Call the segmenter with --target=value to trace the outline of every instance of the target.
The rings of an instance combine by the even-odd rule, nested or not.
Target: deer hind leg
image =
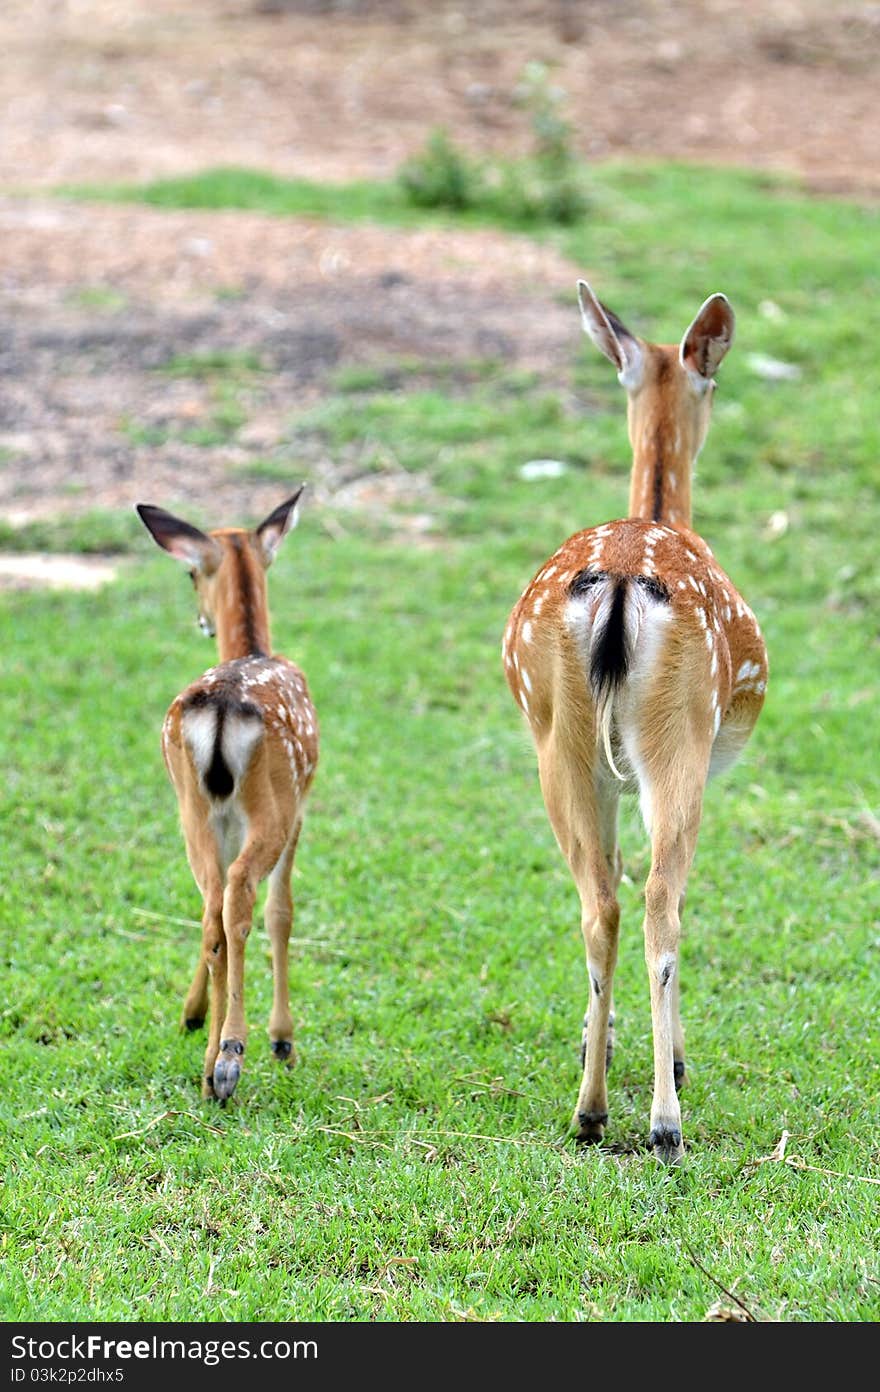
[[[600,1142],[608,1117],[606,1072],[613,1048],[613,976],[617,959],[619,912],[617,889],[621,872],[616,835],[617,792],[594,782],[593,770],[556,755],[551,746],[539,753],[539,767],[546,809],[560,846],[568,862],[580,896],[590,992],[582,1049],[583,1075],[571,1128],[579,1141]]]
[[[213,1082],[214,1063],[219,1049],[220,1029],[226,998],[227,961],[222,919],[222,892],[219,878],[206,892],[202,925],[202,953],[183,1009],[183,1023],[187,1029],[195,1029],[204,1023],[205,1015],[209,1013],[209,1031],[204,1060],[201,1091],[204,1098],[215,1097]],[[209,983],[211,999],[208,1012],[208,987]]]
[[[696,756],[681,762],[662,777],[650,779],[652,862],[645,889],[644,939],[651,1000],[654,1061],[654,1085],[649,1143],[658,1159],[665,1163],[674,1163],[683,1156],[681,1113],[677,1094],[684,1077],[684,1038],[680,1019],[679,974],[680,914],[687,878],[696,847],[709,751],[704,760]]]
[[[293,914],[291,880],[294,858],[301,828],[301,822],[295,829],[277,864],[271,873],[264,917],[265,924],[271,947],[273,976],[273,1000],[268,1029],[273,1054],[280,1060],[294,1060],[292,1019],[290,1010],[288,969],[289,963],[289,943]]]
[[[616,897],[622,875],[622,858],[617,842],[617,827],[619,796],[619,788],[605,779],[597,785],[597,809],[599,816],[599,833],[602,852]],[[608,1020],[606,1034],[605,1069],[607,1073],[613,1059],[615,1036],[615,1012],[613,994],[609,989]],[[582,895],[582,926],[587,954],[587,967],[590,974],[589,939],[598,912],[592,902],[586,904]],[[589,999],[584,1017],[580,1055],[581,1066],[585,1069],[590,1007]],[[590,996],[594,992],[591,979]]]
[[[209,1011],[209,985],[211,998],[209,1033],[203,1069],[202,1096],[213,1097],[213,1068],[219,1044],[220,1023],[225,1010],[226,988],[226,952],[222,920],[222,874],[216,841],[210,826],[207,805],[202,798],[185,804],[183,817],[188,860],[203,899],[201,952],[182,1011],[181,1028],[193,1030],[202,1026]]]
[[[222,918],[227,962],[227,987],[225,1015],[220,1030],[219,1047],[213,1066],[213,1092],[223,1103],[232,1095],[240,1077],[247,1036],[244,1008],[244,960],[246,943],[253,924],[253,914],[258,886],[276,864],[284,851],[285,837],[278,827],[263,827],[252,818],[246,846],[229,867],[223,898]]]

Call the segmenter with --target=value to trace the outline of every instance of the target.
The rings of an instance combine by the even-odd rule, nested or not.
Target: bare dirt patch
[[[221,164],[238,164],[327,179],[389,176],[435,125],[445,125],[470,149],[516,151],[528,147],[532,130],[517,91],[527,62],[544,62],[567,95],[578,151],[587,158],[634,153],[785,168],[821,182],[878,188],[876,95],[880,47],[880,6],[855,0],[468,0],[198,0],[34,0],[0,12],[0,101],[4,108],[0,181],[32,186],[75,180],[148,178]]]
[[[0,190],[0,458],[0,518],[16,521],[150,500],[213,510],[225,520],[252,517],[274,504],[288,468],[294,485],[307,465],[327,500],[379,506],[414,483],[391,463],[383,481],[364,477],[357,451],[304,459],[289,427],[293,414],[320,399],[341,367],[404,359],[461,363],[486,358],[559,377],[580,331],[567,296],[580,269],[523,240],[491,232],[416,232],[234,214],[163,213],[146,208],[72,205],[47,199],[48,187],[70,181],[128,181],[233,164],[322,179],[389,176],[441,124],[470,151],[524,153],[534,141],[532,117],[519,100],[525,64],[541,62],[564,94],[575,148],[586,160],[628,154],[729,162],[795,172],[819,187],[878,191],[876,83],[880,64],[880,6],[831,0],[592,0],[478,0],[471,4],[402,0],[218,0],[37,0],[0,11]],[[217,352],[254,355],[260,366],[235,387],[233,420],[216,382],[162,372],[175,356]],[[269,461],[274,479],[253,476],[258,462]]]
[[[117,575],[117,567],[104,559],[89,557],[21,553],[13,555],[0,555],[0,589],[27,589],[36,588],[92,590],[110,582]]]
[[[574,268],[549,249],[489,231],[463,233],[344,227],[254,215],[163,213],[144,208],[0,202],[0,234],[8,248],[1,302],[6,326],[0,346],[0,515],[18,523],[63,512],[126,507],[140,501],[210,506],[231,519],[252,517],[277,503],[279,489],[299,482],[306,464],[323,501],[365,499],[357,449],[338,457],[302,457],[302,441],[292,442],[291,420],[325,393],[330,376],[343,366],[411,362],[468,364],[487,360],[551,373],[562,365],[579,333],[573,309]],[[223,422],[231,397],[210,377],[168,374],[167,366],[209,354],[258,365],[235,383],[232,403],[244,419]],[[253,478],[255,461],[270,461],[273,480]],[[549,297],[563,290],[573,296],[568,308]],[[388,478],[377,496],[388,498]]]

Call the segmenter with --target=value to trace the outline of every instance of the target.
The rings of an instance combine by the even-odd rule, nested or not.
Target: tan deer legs
[[[222,870],[218,861],[216,841],[210,830],[207,801],[192,784],[182,782],[188,768],[187,755],[181,750],[174,749],[169,752],[169,763],[176,786],[188,787],[182,804],[187,814],[186,823],[190,830],[186,837],[187,858],[203,899],[202,942],[200,954],[182,1012],[181,1027],[191,1031],[202,1027],[208,1014],[209,978],[212,983],[212,990],[216,991],[216,968],[218,955],[223,947],[222,905],[223,887]],[[217,1050],[217,1038],[207,1048],[202,1088],[203,1095],[212,1096],[211,1074]],[[222,971],[225,991],[225,960]]]
[[[214,913],[209,914],[206,906],[203,916],[203,947],[198,960],[192,982],[186,997],[181,1018],[181,1028],[189,1031],[193,1031],[203,1026],[208,1013],[208,997],[209,973],[205,956],[205,935],[209,924],[214,918]],[[222,934],[222,898],[220,899],[221,909],[217,916]]]
[[[585,817],[584,828],[588,828],[582,866],[575,873],[582,904],[582,925],[590,990],[582,1051],[583,1073],[573,1123],[578,1140],[601,1141],[607,1121],[607,1095],[606,1074],[612,1058],[614,1037],[613,976],[617,959],[620,914],[617,893],[620,877],[620,858],[617,846],[617,790],[600,781],[596,789],[594,818]]]
[[[210,977],[210,1002],[208,1040],[204,1057],[202,1087],[202,1097],[209,1098],[222,1095],[217,1093],[215,1083],[215,1065],[220,1049],[221,1025],[226,1007],[228,984],[228,958],[226,941],[221,918],[218,922],[212,919],[203,939]]]
[[[573,1124],[578,1140],[601,1141],[608,1116],[606,1074],[613,1050],[613,976],[617,958],[619,915],[617,889],[620,878],[620,857],[617,845],[618,790],[611,783],[557,748],[551,736],[539,753],[539,772],[547,812],[559,844],[567,860],[579,892],[590,991],[581,1050],[583,1073]]]
[[[267,836],[252,833],[241,853],[229,868],[223,899],[223,925],[226,949],[227,973],[225,1010],[213,1072],[214,1093],[221,1101],[231,1096],[238,1082],[247,1038],[244,1009],[244,962],[246,943],[252,927],[255,902],[259,884],[272,870],[285,852],[283,829],[275,825]]]
[[[182,1012],[181,1027],[192,1030],[202,1027],[209,1016],[209,1034],[203,1066],[202,1094],[206,1099],[214,1096],[213,1076],[214,1064],[219,1049],[220,1027],[226,999],[227,963],[222,914],[223,895],[221,874],[211,845],[199,860],[194,846],[188,846],[190,862],[203,895],[202,938],[201,952]]]
[[[679,765],[666,780],[655,780],[652,785],[652,860],[645,891],[644,947],[650,987],[654,1060],[654,1085],[649,1143],[658,1159],[671,1164],[683,1155],[680,1107],[677,1092],[684,1079],[684,1038],[680,1019],[679,996],[679,975],[680,913],[686,882],[696,847],[709,752],[702,760],[689,760],[685,769]]]
[[[293,1051],[293,1028],[289,1002],[289,941],[293,915],[293,902],[291,888],[291,878],[294,858],[301,827],[301,823],[296,826],[291,838],[269,878],[269,887],[264,916],[264,921],[271,946],[273,977],[273,1002],[269,1022],[269,1035],[273,1053],[281,1060],[290,1058]]]

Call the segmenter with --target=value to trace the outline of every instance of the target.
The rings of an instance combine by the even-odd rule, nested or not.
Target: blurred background
[[[445,125],[468,150],[523,152],[531,136],[517,91],[528,63],[546,63],[567,95],[577,154],[593,159],[626,153],[742,163],[799,172],[824,189],[878,184],[875,62],[880,51],[880,5],[841,0],[470,0],[192,0],[35,0],[26,6],[4,6],[0,19],[3,119],[0,177],[9,185],[49,186],[60,181],[152,178],[224,163],[332,180],[390,176],[435,125]]]
[[[210,494],[219,508],[255,515],[277,495],[289,409],[313,403],[331,370],[400,357],[496,358],[561,379],[576,341],[572,278],[593,268],[562,253],[551,229],[582,217],[581,172],[615,160],[664,158],[798,175],[812,191],[871,194],[878,189],[877,59],[880,54],[880,6],[836,0],[546,0],[435,0],[192,0],[35,0],[0,11],[0,306],[6,326],[0,349],[0,521],[7,544],[21,550],[42,535],[20,529],[46,518],[127,507],[144,493],[182,503]],[[385,506],[394,481],[358,483],[358,470],[339,457],[309,460],[319,498]],[[402,227],[401,207],[382,211],[402,195],[410,204],[473,216],[480,227]],[[106,549],[120,539],[107,524],[78,541]],[[278,467],[242,487],[241,468],[267,459]],[[497,230],[499,220],[541,234],[526,241]],[[124,187],[147,186],[153,206],[132,204]],[[219,353],[212,382],[203,354]],[[602,247],[601,220],[593,216],[594,245]],[[57,197],[75,188],[86,200]]]

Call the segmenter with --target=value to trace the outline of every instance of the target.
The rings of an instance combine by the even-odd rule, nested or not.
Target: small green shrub
[[[407,160],[399,172],[399,182],[407,198],[416,206],[430,208],[446,208],[456,211],[472,209],[481,205],[485,198],[485,176],[479,165],[470,159],[454,145],[444,129],[438,127],[430,135],[423,151]]]
[[[534,149],[526,159],[515,162],[479,162],[458,149],[444,129],[434,129],[423,150],[404,163],[397,178],[406,200],[419,207],[481,212],[516,222],[572,224],[587,211],[588,202],[583,171],[571,144],[573,128],[561,112],[566,93],[550,84],[547,68],[536,62],[527,65],[514,99],[530,112]]]

